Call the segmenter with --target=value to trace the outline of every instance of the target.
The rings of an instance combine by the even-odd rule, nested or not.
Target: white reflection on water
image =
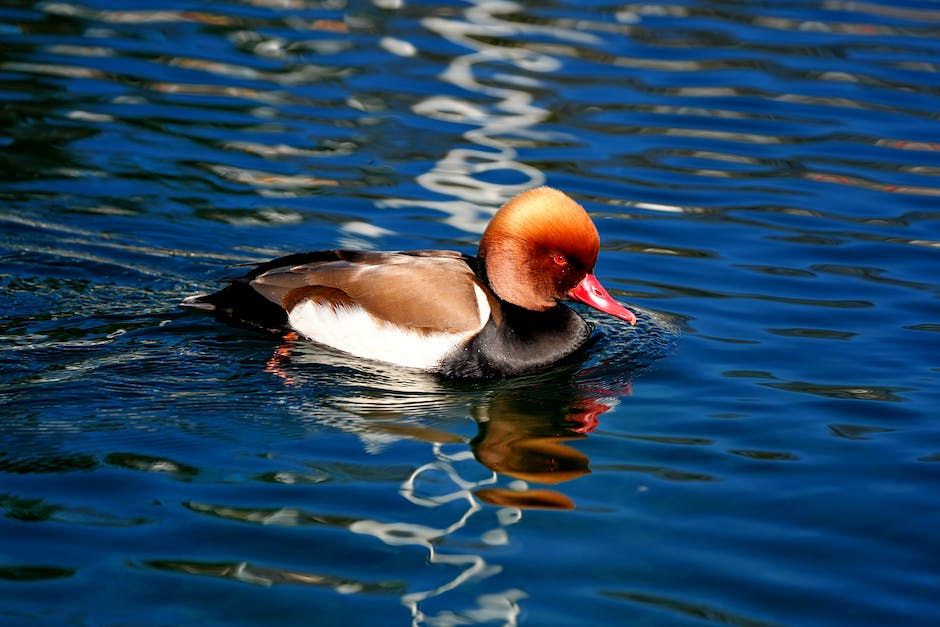
[[[519,159],[516,144],[571,140],[569,135],[535,128],[550,117],[550,110],[536,104],[529,90],[540,86],[540,82],[529,74],[554,72],[561,63],[554,57],[522,47],[494,44],[484,40],[533,34],[565,41],[594,41],[593,35],[566,28],[513,22],[502,19],[499,15],[520,11],[517,3],[477,0],[454,19],[431,17],[422,20],[422,25],[453,43],[473,51],[454,58],[439,78],[473,95],[472,99],[448,94],[428,97],[412,107],[415,113],[437,120],[471,126],[462,136],[474,147],[453,147],[427,172],[416,177],[419,184],[436,195],[449,196],[451,200],[390,199],[379,204],[386,207],[419,206],[449,214],[448,224],[471,233],[482,232],[495,209],[520,192],[545,183],[545,173]],[[482,74],[495,67],[505,68],[484,78]],[[487,177],[500,176],[512,182],[493,182]]]
[[[473,463],[473,454],[466,450],[451,454],[446,453],[439,443],[433,445],[435,461],[427,463],[415,470],[401,486],[399,491],[402,496],[413,504],[426,508],[434,508],[457,501],[465,502],[466,510],[449,525],[439,528],[417,523],[362,520],[353,523],[348,527],[352,532],[374,536],[389,546],[409,545],[422,547],[428,551],[430,564],[453,566],[459,570],[456,576],[435,587],[402,594],[401,601],[411,611],[413,625],[429,623],[435,625],[466,624],[468,619],[474,623],[498,620],[505,625],[516,625],[519,612],[517,601],[527,595],[519,589],[511,589],[478,597],[476,608],[453,613],[449,611],[433,617],[426,615],[421,605],[425,601],[455,589],[472,579],[478,580],[500,572],[500,567],[489,563],[482,555],[469,552],[449,553],[438,551],[435,544],[463,528],[474,514],[481,510],[482,506],[474,494],[474,490],[498,482],[496,472],[481,480],[469,480],[462,477],[458,468],[461,461]],[[503,508],[496,517],[500,526],[483,535],[482,541],[488,545],[508,543],[505,527],[521,520],[521,511],[517,508]],[[443,494],[421,495],[420,484],[427,474],[437,475],[435,483],[439,484],[441,475],[452,484],[452,491]]]

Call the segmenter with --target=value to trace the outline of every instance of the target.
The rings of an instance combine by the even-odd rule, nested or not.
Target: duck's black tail
[[[287,328],[287,314],[283,308],[269,300],[254,290],[249,281],[240,278],[230,280],[229,285],[214,293],[193,295],[186,298],[180,303],[181,306],[209,311],[217,318],[226,323],[280,333]]]
[[[287,255],[252,266],[244,275],[223,280],[229,284],[220,290],[209,294],[197,294],[186,298],[181,302],[181,306],[211,311],[218,319],[231,324],[265,330],[280,334],[288,327],[287,313],[279,304],[271,301],[256,290],[251,283],[255,278],[273,269],[329,261],[353,261],[361,254],[372,254],[341,250],[324,250]]]

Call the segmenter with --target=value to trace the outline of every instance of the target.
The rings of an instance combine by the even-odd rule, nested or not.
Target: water
[[[940,6],[931,2],[681,2],[656,4],[261,0],[250,2],[17,2],[0,8],[0,352],[0,621],[5,625],[253,625],[412,624],[871,625],[940,623],[938,554],[940,258]],[[590,210],[603,237],[597,273],[614,296],[642,312],[638,330],[589,314],[601,337],[581,360],[538,375],[500,382],[447,382],[228,327],[176,304],[232,272],[229,266],[296,251],[343,246],[375,249],[452,248],[470,252],[494,208],[517,192],[543,182],[565,190]]]

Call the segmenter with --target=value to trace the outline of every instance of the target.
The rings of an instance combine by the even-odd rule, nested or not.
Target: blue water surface
[[[923,625],[940,623],[940,122],[940,4],[913,0],[612,3],[412,0],[12,1],[0,7],[0,623],[4,625],[740,625]],[[471,253],[492,212],[515,193],[544,183],[562,189],[586,206],[602,235],[597,274],[614,296],[640,312],[637,328],[585,310],[598,336],[584,356],[544,373],[504,381],[460,382],[352,359],[309,344],[229,327],[177,303],[238,271],[231,266],[303,250],[449,248]]]

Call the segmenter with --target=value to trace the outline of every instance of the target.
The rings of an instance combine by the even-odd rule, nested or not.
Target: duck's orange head
[[[632,312],[612,299],[593,274],[600,243],[597,229],[584,209],[566,194],[548,187],[540,187],[520,194],[509,201],[495,214],[480,241],[478,256],[484,264],[490,287],[500,299],[530,310],[543,311],[556,305],[558,301],[569,297],[635,325],[636,317]]]

